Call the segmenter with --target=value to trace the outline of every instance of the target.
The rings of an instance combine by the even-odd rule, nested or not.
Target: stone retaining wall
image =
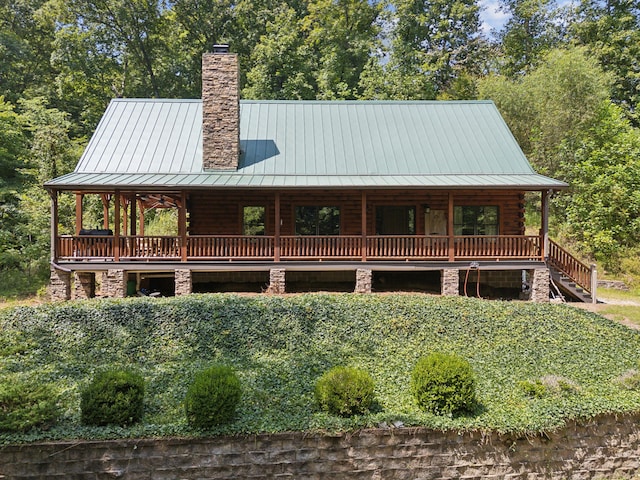
[[[522,437],[496,434],[441,432],[420,428],[377,429],[348,434],[327,435],[294,433],[201,439],[149,439],[106,441],[71,441],[0,447],[0,479],[69,479],[80,480],[125,479],[129,480],[200,479],[268,479],[281,478],[304,479],[412,479],[503,479],[507,480],[629,478],[640,471],[640,414],[624,416],[607,415],[578,424],[572,422],[560,431],[542,436]]]

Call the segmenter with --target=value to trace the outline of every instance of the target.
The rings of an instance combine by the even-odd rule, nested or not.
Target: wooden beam
[[[279,263],[280,259],[280,237],[281,223],[280,198],[280,192],[275,192],[275,197],[274,201],[275,205],[275,220],[274,243],[274,261]]]
[[[549,200],[552,190],[541,191],[541,233],[541,245],[542,249],[541,254],[541,259],[544,260],[548,257],[549,253]]]
[[[75,232],[76,236],[79,235],[83,227],[83,199],[84,195],[81,193],[76,193],[75,200]]]
[[[181,260],[186,263],[187,259],[187,228],[186,199],[186,195],[183,190],[180,194],[180,205],[178,205],[178,229],[180,237],[180,250]]]
[[[120,193],[117,189],[114,195],[114,243],[113,245],[114,261],[119,261],[120,253],[120,207],[121,209],[120,200]]]
[[[144,236],[145,218],[145,208],[143,203],[142,200],[138,199],[139,215],[139,232],[141,236]]]
[[[361,228],[362,232],[361,249],[361,258],[364,263],[367,259],[367,203],[367,194],[365,190],[363,190],[361,196]]]
[[[137,232],[136,218],[137,216],[137,196],[134,192],[130,198],[130,236],[136,236]]]
[[[105,230],[109,229],[109,210],[110,198],[109,194],[101,194],[101,198],[103,206],[103,227]]]
[[[50,248],[51,256],[51,261],[56,264],[57,261],[57,249],[58,225],[59,221],[58,216],[58,192],[54,190],[49,191],[51,198],[51,244]]]
[[[447,220],[448,224],[447,231],[448,235],[448,239],[449,261],[454,261],[455,259],[454,231],[454,203],[453,192],[449,191],[448,194],[448,218]]]

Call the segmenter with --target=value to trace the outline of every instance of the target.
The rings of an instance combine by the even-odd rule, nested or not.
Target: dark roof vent
[[[218,44],[213,46],[213,53],[218,54],[225,54],[229,53],[229,45],[227,44]]]

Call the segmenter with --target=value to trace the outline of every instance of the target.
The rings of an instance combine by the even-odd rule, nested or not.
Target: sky
[[[480,18],[482,25],[482,29],[485,34],[489,35],[492,29],[499,30],[508,19],[508,15],[501,11],[499,11],[499,4],[497,0],[480,0],[481,11]]]

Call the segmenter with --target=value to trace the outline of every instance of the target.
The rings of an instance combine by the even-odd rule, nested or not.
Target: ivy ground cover
[[[61,416],[55,425],[19,434],[0,433],[0,443],[61,438],[96,438],[202,434],[187,427],[182,400],[194,373],[218,362],[234,367],[242,383],[244,393],[234,422],[205,434],[335,430],[377,426],[421,425],[441,429],[488,429],[502,431],[535,432],[559,428],[568,418],[588,417],[605,412],[640,411],[640,391],[622,380],[637,372],[640,355],[640,334],[597,315],[562,305],[486,301],[456,297],[405,295],[314,294],[294,296],[237,296],[224,294],[161,299],[94,300],[0,310],[0,381],[9,382],[18,378],[51,385],[61,407]],[[420,357],[432,352],[455,353],[469,360],[476,376],[478,404],[473,411],[461,416],[438,416],[421,412],[410,393],[410,373]],[[146,381],[145,410],[142,423],[126,428],[81,426],[79,393],[95,373],[111,366],[134,368]],[[314,383],[325,371],[338,364],[368,370],[375,382],[375,406],[370,413],[349,418],[335,417],[318,411],[313,398]]]

